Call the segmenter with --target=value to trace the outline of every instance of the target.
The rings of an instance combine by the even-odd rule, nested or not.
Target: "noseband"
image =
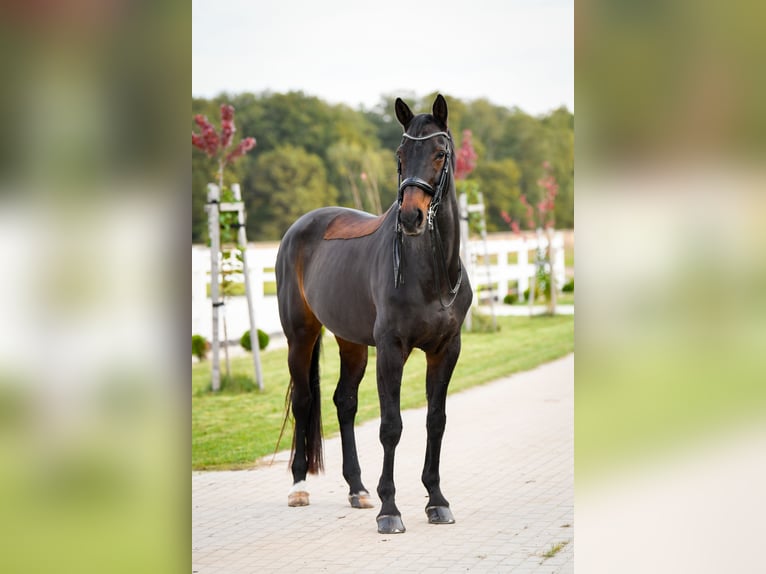
[[[438,136],[445,136],[448,141],[445,159],[437,184],[435,188],[421,177],[408,177],[402,181],[401,159],[398,159],[397,169],[399,182],[398,193],[398,208],[395,231],[393,256],[394,260],[394,280],[395,288],[404,283],[403,270],[404,264],[403,235],[401,223],[401,208],[404,190],[408,187],[418,187],[432,197],[427,214],[428,229],[431,236],[431,247],[433,262],[433,269],[436,288],[441,306],[445,309],[450,307],[454,303],[462,281],[462,265],[458,259],[458,277],[455,285],[449,289],[451,297],[449,302],[445,303],[442,298],[437,261],[437,247],[441,254],[441,265],[449,287],[450,283],[445,256],[438,227],[434,225],[434,220],[443,196],[444,189],[447,184],[451,164],[452,144],[452,139],[449,133],[442,131],[424,136],[418,137],[403,132],[402,144],[405,138],[414,141],[423,141]]]

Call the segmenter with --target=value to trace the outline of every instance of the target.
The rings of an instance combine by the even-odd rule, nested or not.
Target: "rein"
[[[449,133],[441,131],[425,136],[417,137],[404,133],[402,141],[406,138],[415,141],[422,141],[438,136],[445,136],[448,141],[446,156],[439,180],[435,188],[426,181],[418,177],[408,177],[402,181],[401,161],[399,158],[397,167],[399,184],[398,191],[398,204],[399,210],[397,214],[393,250],[394,280],[395,288],[404,283],[403,269],[404,265],[403,234],[400,218],[404,189],[413,186],[420,188],[432,197],[427,214],[427,222],[430,235],[434,277],[436,288],[442,308],[447,309],[453,305],[462,282],[462,264],[458,258],[458,277],[454,286],[450,286],[450,282],[444,250],[438,226],[434,225],[434,220],[443,196],[444,189],[448,180],[451,162],[452,146],[452,140]],[[451,297],[446,304],[442,296],[437,259],[441,261],[441,269],[447,281]],[[437,258],[437,249],[441,257]]]

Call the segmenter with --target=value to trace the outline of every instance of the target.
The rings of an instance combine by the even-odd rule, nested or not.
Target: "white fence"
[[[484,243],[478,240],[469,242],[471,261],[466,263],[474,293],[474,303],[479,301],[480,286],[492,283],[494,294],[501,299],[509,292],[512,284],[516,282],[519,296],[529,287],[530,279],[535,272],[535,254],[538,247],[538,238],[520,238],[508,240],[487,239],[486,256]],[[275,280],[274,268],[278,247],[250,244],[247,251],[248,266],[250,271],[257,327],[270,334],[282,334],[274,288]],[[211,300],[207,293],[210,279],[210,252],[208,247],[192,246],[192,333],[202,335],[209,339],[212,333]],[[223,312],[226,316],[228,340],[238,340],[249,327],[247,304],[244,296],[226,297]],[[565,281],[564,242],[562,233],[555,233],[552,243],[552,268],[559,290]],[[232,262],[228,281],[243,282],[241,263]],[[547,248],[547,238],[540,237],[540,247]],[[222,262],[222,269],[227,268],[227,262]],[[489,269],[486,264],[488,255]]]
[[[480,287],[492,285],[494,295],[501,300],[510,290],[513,283],[517,283],[517,292],[520,297],[529,286],[531,277],[535,274],[535,260],[537,248],[547,249],[548,241],[545,236],[530,238],[523,238],[508,240],[487,240],[486,253],[483,242],[479,240],[469,241],[469,250],[471,254],[471,261],[467,264],[469,275],[474,292],[474,303],[479,302]],[[564,285],[565,279],[564,235],[559,232],[554,234],[552,242],[552,267],[558,290]],[[490,263],[487,267],[487,257]]]

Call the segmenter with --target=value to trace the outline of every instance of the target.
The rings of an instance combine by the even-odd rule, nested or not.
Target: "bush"
[[[258,329],[258,333],[259,349],[264,350],[268,346],[270,339],[269,335],[262,330]],[[248,329],[242,336],[240,340],[240,344],[245,350],[250,351],[252,350],[250,332]]]
[[[192,355],[196,356],[200,361],[205,360],[209,343],[202,335],[196,334],[192,336]]]
[[[570,278],[564,285],[562,289],[562,292],[568,293],[570,292],[574,292],[574,278]]]
[[[514,293],[508,293],[503,299],[504,304],[512,305],[513,304],[518,300],[518,295]]]

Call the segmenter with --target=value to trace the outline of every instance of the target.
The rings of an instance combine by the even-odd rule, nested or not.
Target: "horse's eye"
[[[436,155],[436,159],[443,159],[446,155],[447,154],[443,151],[439,151]]]

